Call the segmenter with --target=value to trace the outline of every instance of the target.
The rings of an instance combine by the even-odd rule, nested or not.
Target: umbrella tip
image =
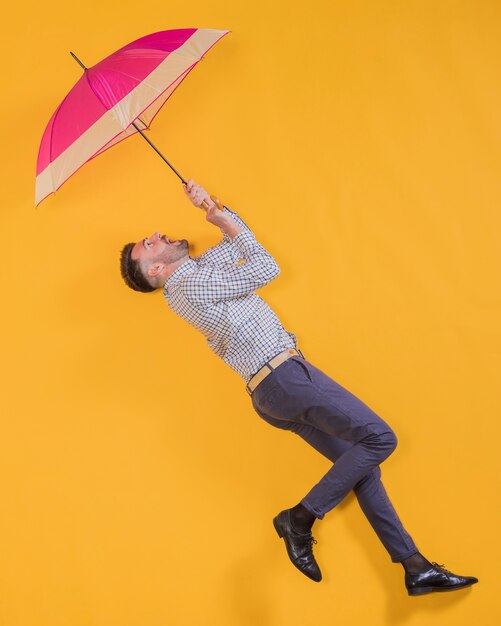
[[[85,66],[75,54],[71,51],[69,51],[71,56],[78,62],[81,67],[85,70],[88,69]]]

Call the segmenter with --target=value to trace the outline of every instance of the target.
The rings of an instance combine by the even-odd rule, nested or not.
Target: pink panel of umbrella
[[[149,127],[154,117],[174,91],[210,48],[230,31],[225,30],[193,29],[162,30],[129,43],[90,68],[85,68],[82,76],[59,105],[48,123],[42,138],[37,159],[35,205],[57,190],[65,182],[85,163],[122,140]]]

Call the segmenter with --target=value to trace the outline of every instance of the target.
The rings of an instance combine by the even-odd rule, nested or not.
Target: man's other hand
[[[224,230],[231,224],[236,224],[232,216],[218,209],[216,205],[213,203],[206,211],[206,220],[212,224]]]

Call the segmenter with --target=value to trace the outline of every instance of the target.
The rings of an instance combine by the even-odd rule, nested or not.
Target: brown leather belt
[[[262,367],[249,381],[246,386],[246,389],[250,395],[260,383],[275,369],[282,363],[293,356],[300,356],[304,358],[301,352],[292,348],[290,348],[275,356]]]

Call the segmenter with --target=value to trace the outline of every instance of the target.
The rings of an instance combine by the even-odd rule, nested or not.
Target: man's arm
[[[198,258],[200,262],[220,266],[241,262],[242,258],[238,248],[234,245],[231,236],[222,229],[220,229],[223,237],[218,243],[206,249]],[[243,221],[236,213],[225,206],[224,213],[229,216],[233,217],[234,221],[244,229],[244,231],[252,232]]]
[[[233,211],[226,206],[224,206],[224,212],[232,216],[236,223],[242,227],[243,229],[248,231],[252,233],[252,230],[248,226],[237,213]],[[222,229],[223,236],[223,240],[229,243],[233,243],[231,237]]]
[[[234,216],[225,212],[221,216],[221,211],[210,206],[207,210],[207,220],[216,225],[219,226],[225,237],[226,237],[233,242],[234,238],[240,233],[245,231],[244,227],[235,220]]]
[[[217,244],[209,248],[198,257],[201,262],[221,266],[238,262],[242,258],[237,248],[233,245],[233,241],[229,234],[220,228],[224,238]],[[215,205],[205,189],[199,185],[196,185],[191,178],[184,188],[186,194],[194,205],[202,209],[202,201],[210,206]],[[245,230],[251,233],[253,232],[234,210],[224,205],[224,214],[233,217],[234,221]]]
[[[236,266],[222,267],[207,266],[202,268],[194,274],[187,277],[185,285],[187,297],[196,305],[208,305],[212,303],[244,296],[267,284],[280,274],[280,270],[275,260],[256,239],[253,233],[236,221],[233,215],[225,211],[219,210],[214,203],[206,211],[206,220],[220,228],[236,249],[244,263]]]
[[[221,267],[207,265],[202,267],[195,273],[187,276],[185,284],[185,294],[195,304],[201,306],[213,304],[219,302],[244,296],[267,284],[279,275],[280,271],[279,267],[275,260],[255,238],[254,234],[241,230],[234,236],[233,242],[240,252],[245,262],[240,265]]]

